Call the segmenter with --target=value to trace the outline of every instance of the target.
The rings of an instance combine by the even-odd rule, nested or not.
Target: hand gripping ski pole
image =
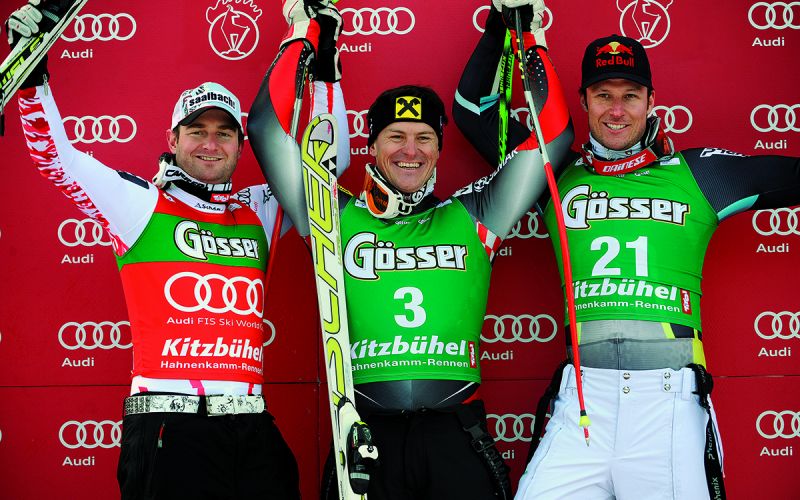
[[[69,1],[61,0],[58,4],[63,4],[64,8],[52,10],[43,10],[42,14],[55,24],[48,30],[39,32],[28,38],[20,39],[0,66],[0,118],[6,105],[13,97],[22,84],[46,54],[87,1],[88,0],[79,0]],[[0,135],[2,135],[2,122],[0,122]]]
[[[334,115],[322,114],[313,118],[306,129],[301,144],[304,182],[320,318],[322,329],[334,446],[334,457],[340,500],[365,499],[371,469],[378,457],[369,429],[360,419],[353,402],[354,398],[344,281],[336,171],[337,129]]]
[[[562,258],[569,323],[571,327],[572,350],[580,412],[579,424],[583,429],[585,439],[588,447],[589,441],[589,429],[590,421],[585,408],[582,385],[577,334],[577,326],[574,297],[573,282],[567,236],[562,206],[555,178],[546,148],[544,137],[533,100],[530,81],[526,74],[527,66],[527,58],[523,41],[523,29],[521,15],[518,9],[514,9],[514,20],[520,71],[526,102],[528,106],[542,157],[549,190],[552,200],[557,221]]]

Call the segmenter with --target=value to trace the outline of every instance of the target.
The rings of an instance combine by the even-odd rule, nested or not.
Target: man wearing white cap
[[[246,197],[232,197],[231,178],[242,151],[244,138],[239,99],[222,85],[210,81],[183,92],[175,105],[169,130],[165,131],[170,153],[162,154],[153,183],[127,172],[113,170],[70,145],[49,85],[45,63],[34,69],[18,93],[21,121],[32,159],[39,171],[110,235],[125,291],[133,342],[132,395],[125,400],[118,478],[122,499],[232,498],[300,499],[297,463],[268,411],[263,397],[264,285],[271,240],[287,228],[275,227],[278,204],[265,184],[248,188]],[[11,46],[24,41],[24,35],[46,30],[49,17],[38,11],[53,6],[36,2],[14,12],[6,26]]]

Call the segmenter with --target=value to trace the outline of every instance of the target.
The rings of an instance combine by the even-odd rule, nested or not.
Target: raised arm
[[[249,113],[247,128],[251,146],[273,193],[294,223],[301,237],[309,234],[305,204],[300,155],[297,139],[305,123],[298,123],[303,97],[309,93],[304,88],[305,71],[310,71],[314,78],[313,89],[312,116],[325,112],[334,114],[337,119],[338,129],[337,174],[341,174],[349,164],[349,136],[345,105],[339,81],[341,76],[336,43],[341,27],[341,18],[335,8],[323,4],[305,5],[301,2],[286,2],[284,6],[284,13],[290,24],[278,54],[268,70]]]
[[[504,238],[523,214],[531,208],[547,187],[539,147],[533,132],[515,118],[509,118],[507,136],[499,133],[501,97],[497,90],[501,75],[500,66],[508,21],[493,5],[486,23],[486,29],[468,63],[459,84],[453,111],[454,120],[465,135],[487,161],[493,165],[497,164],[502,138],[506,139],[507,154],[494,172],[459,191],[456,195],[467,208],[478,220],[498,237]],[[524,38],[528,63],[525,76],[530,79],[534,93],[534,102],[552,163],[555,169],[564,164],[574,137],[571,123],[563,91],[552,64],[546,53],[546,44],[541,26],[544,5],[538,0],[534,4],[519,8],[526,17]],[[515,37],[512,32],[511,41],[515,52]]]

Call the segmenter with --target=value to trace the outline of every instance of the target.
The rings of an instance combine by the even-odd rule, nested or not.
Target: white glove
[[[8,43],[12,46],[21,38],[28,38],[38,33],[40,30],[39,24],[42,20],[42,12],[38,7],[42,0],[29,0],[29,3],[16,10],[11,14],[6,22],[6,27]]]

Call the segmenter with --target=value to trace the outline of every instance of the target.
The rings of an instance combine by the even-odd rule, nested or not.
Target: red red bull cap
[[[587,46],[582,63],[582,70],[581,89],[585,89],[591,85],[600,81],[615,78],[627,79],[643,85],[653,90],[650,65],[644,47],[634,39],[614,34],[594,41]]]

